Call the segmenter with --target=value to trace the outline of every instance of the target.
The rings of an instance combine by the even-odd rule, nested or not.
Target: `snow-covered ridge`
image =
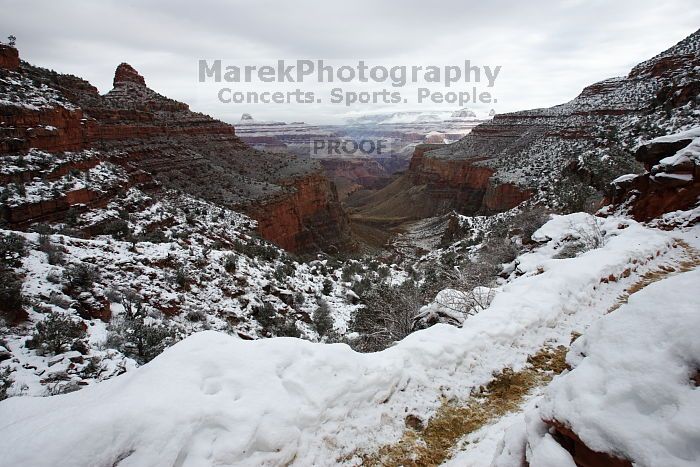
[[[571,331],[581,331],[613,305],[619,293],[637,277],[664,262],[674,263],[682,253],[674,244],[673,233],[654,230],[622,218],[595,219],[585,214],[555,217],[534,235],[544,245],[520,257],[519,276],[499,289],[490,307],[467,320],[461,329],[440,324],[413,334],[393,347],[375,354],[358,354],[341,344],[325,345],[284,338],[247,342],[217,332],[202,332],[189,337],[138,370],[72,394],[40,399],[16,397],[0,403],[0,448],[5,454],[0,465],[54,465],[69,458],[72,465],[168,466],[173,465],[329,465],[360,462],[355,455],[399,438],[404,428],[404,418],[408,413],[428,417],[438,408],[443,398],[464,398],[503,367],[522,368],[529,356],[546,344],[569,344]],[[570,259],[553,259],[572,232],[588,228],[594,223],[603,234],[603,246]]]

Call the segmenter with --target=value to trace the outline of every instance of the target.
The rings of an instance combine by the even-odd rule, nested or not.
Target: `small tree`
[[[81,263],[77,264],[69,265],[63,272],[64,279],[68,282],[69,286],[82,289],[89,290],[92,286],[95,280],[97,280],[99,276],[97,271],[94,267]]]
[[[122,303],[125,313],[114,320],[108,327],[109,334],[107,344],[121,351],[126,355],[133,358],[142,364],[148,362],[179,340],[180,336],[176,330],[163,324],[148,320],[148,313],[140,297],[134,291],[128,290],[123,293]]]
[[[229,254],[224,257],[224,261],[223,262],[224,268],[228,273],[233,274],[236,272],[237,266],[237,259],[235,255],[233,254]]]
[[[8,234],[10,235],[3,235],[0,239],[0,260],[2,266],[11,267],[19,266],[23,257],[27,255],[26,243],[23,237],[13,233]]]
[[[350,325],[351,331],[360,333],[360,337],[352,344],[357,351],[370,352],[382,350],[395,341],[402,339],[413,331],[413,319],[418,313],[423,303],[423,295],[411,279],[398,286],[393,286],[383,283],[369,290],[362,298],[363,307],[359,308],[353,315]]]
[[[318,334],[322,337],[328,335],[329,332],[333,330],[334,323],[330,312],[330,308],[328,304],[325,300],[319,300],[317,309],[314,311],[312,319],[314,326]]]
[[[12,270],[0,270],[0,315],[12,323],[22,319],[26,315],[23,310],[24,299],[21,292],[22,284],[21,278]]]
[[[325,295],[329,295],[332,293],[333,289],[333,282],[328,278],[326,278],[323,282],[322,293]]]
[[[27,341],[27,346],[34,349],[41,351],[42,353],[57,354],[65,351],[72,347],[77,341],[85,337],[86,333],[85,329],[82,323],[74,321],[70,317],[58,313],[52,312],[43,321],[39,321],[36,325],[36,329],[31,339]]]
[[[12,47],[15,47],[16,43],[16,36],[12,35],[10,35],[7,37],[8,41],[8,45]]]

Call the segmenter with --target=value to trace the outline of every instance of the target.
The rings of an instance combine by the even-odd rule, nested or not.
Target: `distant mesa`
[[[451,118],[477,118],[477,116],[475,112],[470,109],[466,108],[463,108],[452,113]]]
[[[245,122],[252,123],[254,120],[251,114],[247,113],[243,113],[240,120],[241,122]]]
[[[127,63],[121,63],[117,68],[115,74],[113,83],[114,87],[116,87],[121,84],[128,83],[134,83],[145,87],[146,85],[144,77],[137,72],[132,66]]]

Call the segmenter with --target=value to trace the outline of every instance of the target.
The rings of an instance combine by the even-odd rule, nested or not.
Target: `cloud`
[[[401,62],[407,65],[433,63],[460,63],[467,58],[478,64],[503,67],[494,92],[499,95],[498,112],[559,104],[574,97],[585,85],[612,76],[626,74],[631,66],[658,53],[694,31],[700,23],[700,10],[694,0],[640,1],[571,0],[556,2],[537,0],[528,2],[497,0],[489,2],[446,0],[440,2],[359,0],[352,2],[282,1],[164,0],[140,1],[132,0],[89,2],[74,0],[3,0],[2,30],[17,36],[22,58],[34,64],[85,77],[103,92],[109,91],[116,64],[127,60],[145,76],[149,86],[166,95],[189,103],[193,108],[229,121],[236,121],[242,112],[252,113],[256,118],[316,121],[337,119],[349,112],[377,110],[375,105],[349,109],[328,104],[310,105],[224,105],[217,101],[216,89],[197,84],[197,63],[200,58],[216,58],[243,63],[269,58],[337,59],[355,63],[360,59]],[[404,103],[395,110],[407,110]]]

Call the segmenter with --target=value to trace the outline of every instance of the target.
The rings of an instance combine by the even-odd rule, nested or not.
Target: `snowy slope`
[[[700,365],[700,345],[697,338],[700,320],[697,298],[697,287],[700,282],[700,268],[659,282],[631,297],[629,303],[593,325],[583,337],[574,344],[567,360],[575,369],[552,382],[539,406],[529,417],[528,438],[530,458],[546,456],[539,451],[549,436],[541,420],[556,420],[573,430],[589,448],[632,460],[637,466],[697,466],[700,458],[700,392],[692,379]]]
[[[584,214],[556,217],[534,235],[544,245],[520,257],[519,277],[501,287],[489,308],[466,321],[463,329],[440,325],[413,334],[393,347],[375,354],[358,354],[341,344],[326,345],[285,338],[249,342],[212,331],[198,333],[173,346],[150,363],[134,371],[72,394],[43,398],[16,397],[0,403],[0,466],[47,466],[70,460],[70,465],[171,466],[218,465],[313,465],[358,464],[360,455],[401,437],[407,413],[425,418],[434,413],[444,399],[466,399],[472,389],[490,381],[493,373],[507,367],[517,370],[545,344],[568,344],[573,331],[582,331],[614,305],[619,294],[640,276],[662,264],[674,264],[684,255],[671,232],[656,231],[622,218],[594,219]],[[569,259],[552,259],[576,227],[585,228],[595,221],[603,234],[603,246]]]

